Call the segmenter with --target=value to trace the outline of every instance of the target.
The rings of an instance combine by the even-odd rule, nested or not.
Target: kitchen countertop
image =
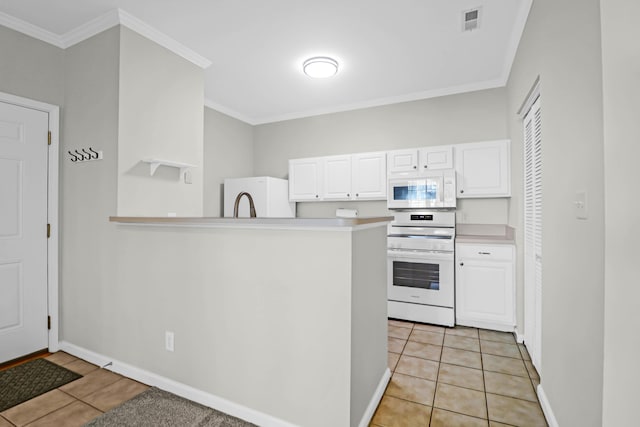
[[[227,228],[298,229],[326,229],[348,230],[381,226],[393,220],[392,216],[380,217],[334,218],[240,218],[218,217],[129,217],[111,216],[108,221],[122,224],[139,225],[172,226],[206,227]]]
[[[456,224],[456,243],[487,244],[515,244],[514,233],[514,228],[506,225],[482,224]]]

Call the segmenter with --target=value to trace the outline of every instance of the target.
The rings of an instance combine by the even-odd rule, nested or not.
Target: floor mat
[[[84,427],[131,426],[148,427],[173,427],[177,426],[206,427],[249,427],[255,425],[244,421],[180,397],[154,387],[147,390],[130,400],[87,423]]]
[[[43,359],[36,359],[0,372],[0,412],[10,408],[35,397],[82,377],[82,376],[65,368]]]

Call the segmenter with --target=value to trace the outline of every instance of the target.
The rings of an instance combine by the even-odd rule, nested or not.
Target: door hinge
[[[47,238],[50,238],[51,234],[51,225],[49,224],[47,224]]]
[[[51,145],[52,137],[51,131],[48,131],[48,145]]]
[[[51,328],[51,316],[47,316],[47,329],[50,330]]]

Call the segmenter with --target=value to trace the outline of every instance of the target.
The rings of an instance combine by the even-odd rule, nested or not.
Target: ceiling
[[[503,86],[506,82],[532,0],[167,0],[0,0],[0,23],[64,47],[87,22],[118,10],[187,48],[205,64],[211,62],[205,70],[205,104],[251,124],[257,124]],[[339,74],[330,79],[312,79],[302,73],[302,60],[312,56],[331,56],[340,62]],[[481,7],[479,29],[463,33],[463,11]]]

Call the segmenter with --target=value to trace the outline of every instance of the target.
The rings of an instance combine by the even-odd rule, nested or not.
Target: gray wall
[[[256,126],[254,130],[254,175],[265,175],[286,178],[288,174],[288,159],[387,150],[508,138],[506,114],[506,90],[502,88],[443,97],[274,123]],[[507,199],[477,200],[466,200],[460,202],[458,220],[470,223],[506,223],[508,218],[508,203]],[[332,203],[323,202],[319,203],[298,203],[298,217],[319,217],[334,216],[336,207],[353,207],[359,209],[361,215],[380,215],[387,214],[385,202],[354,202]]]
[[[522,124],[515,114],[537,76],[541,78],[543,157],[543,223],[542,354],[541,384],[561,426],[600,426],[602,410],[604,251],[602,82],[601,69],[599,0],[593,0],[536,0],[533,5],[508,83],[508,116],[512,143],[514,188],[522,188]],[[522,197],[515,197],[511,199],[510,223],[516,227],[518,248],[522,248]],[[589,220],[575,219],[572,202],[577,191],[588,191]],[[519,283],[523,269],[519,268]],[[576,10],[580,11],[578,20]]]
[[[204,168],[204,216],[213,217],[223,217],[223,182],[225,178],[243,177],[254,176],[253,159],[253,126],[209,108],[204,107],[204,158],[203,162]]]
[[[121,26],[120,51],[118,159],[118,202],[117,213],[121,216],[165,216],[170,212],[183,216],[203,216],[203,128],[204,76],[201,68],[129,29]],[[148,164],[141,162],[145,158],[155,158],[197,165],[189,171],[192,175],[192,184],[186,184],[177,168],[162,166],[151,177]]]
[[[68,149],[90,146],[97,150],[103,150],[104,160],[82,163],[72,163],[62,154],[60,185],[61,199],[61,271],[60,292],[61,318],[60,333],[61,339],[73,342],[86,335],[81,345],[95,349],[112,331],[110,316],[104,317],[112,306],[117,306],[118,302],[111,299],[110,289],[114,284],[114,272],[117,268],[114,259],[112,226],[108,222],[108,217],[115,214],[117,194],[117,170],[119,49],[120,35],[119,28],[115,27],[69,48],[66,52],[65,82],[66,90],[66,107],[63,111],[62,120],[63,139],[60,152],[65,154]]]
[[[4,27],[0,25],[0,77],[0,91],[60,106],[64,105],[64,67],[65,51],[59,48]]]
[[[640,132],[637,103],[640,96],[640,32],[634,18],[640,13],[640,3],[623,0],[609,0],[601,2],[603,69],[605,189],[606,231],[605,250],[605,328],[603,426],[634,425],[637,421],[637,390],[634,386],[640,382],[640,371],[637,364],[640,342],[637,337],[640,326],[640,312],[638,308],[640,289],[637,285],[640,274],[639,253],[637,243],[640,239],[640,228],[638,224],[640,201],[636,195],[640,176],[638,161],[640,157]]]

